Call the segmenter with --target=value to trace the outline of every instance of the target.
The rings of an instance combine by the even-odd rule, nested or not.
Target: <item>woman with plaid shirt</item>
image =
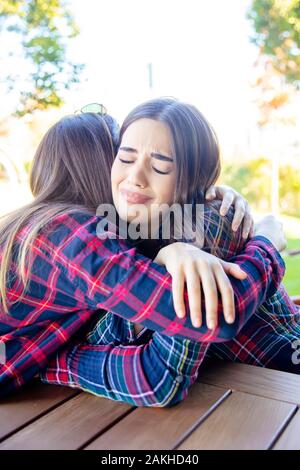
[[[224,336],[221,341],[215,336],[219,332],[215,327],[213,337],[202,337],[202,351],[199,343],[192,344],[200,353],[197,360],[193,356],[186,364],[194,364],[194,370],[185,371],[173,365],[179,357],[187,357],[186,352],[176,338],[184,335],[183,330],[171,338],[157,334],[155,324],[150,328],[145,327],[137,336],[134,324],[130,321],[119,317],[108,311],[87,335],[84,341],[80,340],[74,345],[67,348],[53,359],[42,376],[43,381],[77,387],[95,394],[117,400],[125,401],[137,406],[169,406],[185,397],[191,384],[196,379],[200,366],[209,347],[207,340],[211,342],[217,341],[217,345],[223,346]],[[204,250],[215,254],[224,259],[229,259],[242,252],[246,247],[241,228],[234,234],[231,229],[233,214],[231,210],[225,219],[220,217],[216,204],[206,204],[204,216]],[[120,159],[136,164],[131,155],[136,147],[134,136],[122,140],[122,135],[134,120],[132,116],[126,119],[121,134]],[[248,313],[248,301],[252,302],[252,295],[256,295],[261,286],[253,278],[249,285],[250,289],[244,290],[240,301],[244,303],[245,310],[238,315],[245,313],[244,321],[251,317]],[[133,175],[128,173],[124,181],[135,183],[137,187],[144,185],[147,175],[143,174]],[[151,134],[151,129],[147,128],[144,121],[137,132],[141,140]],[[176,376],[178,380],[186,384],[174,400],[171,395],[178,385],[173,381]],[[116,189],[113,178],[123,182],[121,166],[119,174],[114,175],[114,167],[112,174],[113,194]],[[279,286],[278,284],[267,291],[265,297],[271,298]],[[159,132],[155,129],[155,137],[156,147],[162,148],[163,143],[157,143]],[[161,362],[157,355],[158,350],[162,351],[160,358],[164,357],[165,364],[160,367]],[[120,203],[114,193],[114,200],[120,214]],[[130,358],[125,353],[125,347],[131,345]],[[280,232],[280,227],[275,227],[270,219],[269,226]],[[156,367],[161,373],[155,377],[152,372]],[[134,118],[143,119],[138,108],[137,117],[133,111]],[[146,373],[147,385],[141,379]],[[150,109],[146,105],[143,109],[144,114]],[[166,107],[166,102],[159,105]],[[256,257],[253,251],[253,262]],[[185,113],[190,110],[184,108]],[[118,179],[120,172],[122,177]],[[219,316],[221,320],[221,310]]]
[[[264,232],[250,240],[234,261],[247,275],[247,279],[233,264],[217,262],[213,256],[205,255],[205,268],[197,273],[207,291],[207,272],[216,279],[215,297],[218,285],[222,298],[213,309],[206,295],[201,304],[204,313],[204,300],[212,321],[217,310],[219,323],[210,331],[204,315],[202,328],[194,326],[188,315],[178,318],[174,307],[171,277],[163,267],[140,254],[135,247],[117,238],[97,236],[97,227],[101,218],[93,215],[107,188],[107,174],[109,170],[109,155],[113,155],[113,145],[106,121],[94,115],[72,117],[61,121],[48,132],[38,150],[31,175],[31,186],[35,199],[32,203],[5,218],[0,229],[1,262],[0,275],[0,290],[2,305],[0,320],[1,343],[5,346],[6,358],[0,366],[0,393],[4,395],[21,386],[49,364],[42,379],[82,388],[103,396],[132,403],[138,406],[169,406],[183,399],[190,385],[194,381],[208,344],[234,338],[265,298],[277,290],[283,275],[283,263],[276,249],[264,236]],[[147,344],[137,345],[114,343],[100,344],[96,330],[89,334],[86,342],[82,341],[83,330],[104,313],[100,309],[113,313],[114,317],[141,324],[155,333]],[[234,321],[227,301],[226,308],[231,315],[224,319],[221,306],[226,303],[221,280],[227,285],[224,270],[231,274],[232,291],[237,315]],[[167,259],[169,253],[175,256],[176,247],[165,247],[163,252]],[[110,321],[107,326],[114,336],[120,334]],[[188,299],[186,290],[183,296],[188,307]],[[198,257],[203,259],[204,255],[199,249]]]

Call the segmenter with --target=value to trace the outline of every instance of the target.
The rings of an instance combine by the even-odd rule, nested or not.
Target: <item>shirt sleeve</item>
[[[196,343],[186,339],[178,339],[154,333],[152,339],[145,344],[139,345],[91,344],[87,342],[69,346],[55,356],[40,375],[42,382],[50,384],[64,385],[83,390],[93,394],[114,400],[128,403],[134,406],[161,407],[169,407],[181,401],[187,396],[189,387],[196,379],[198,370],[209,344]]]
[[[213,332],[206,327],[205,312],[205,303],[202,301],[203,325],[198,329],[192,325],[189,313],[187,291],[184,294],[187,312],[186,318],[180,319],[175,314],[172,296],[171,277],[165,268],[140,254],[135,247],[130,246],[113,234],[106,233],[105,237],[98,233],[97,228],[99,217],[95,217],[80,225],[65,241],[62,248],[57,249],[51,261],[57,264],[60,274],[57,278],[57,289],[67,295],[76,299],[79,308],[97,309],[102,308],[130,321],[135,322],[164,335],[188,339],[198,342],[221,342],[233,339],[265,298],[276,291],[284,275],[284,263],[280,255],[271,243],[266,238],[259,236],[252,238],[245,246],[242,251],[230,260],[236,263],[247,273],[247,278],[242,281],[229,276],[233,288],[236,313],[236,321],[232,324],[227,324],[223,315],[221,297],[218,305],[219,325]]]

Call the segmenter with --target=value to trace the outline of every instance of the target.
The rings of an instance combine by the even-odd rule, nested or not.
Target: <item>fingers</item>
[[[234,263],[226,262],[222,260],[220,260],[220,263],[222,267],[227,275],[231,275],[237,279],[242,280],[246,279],[247,277],[247,273],[240,268],[240,266]]]
[[[222,264],[217,264],[214,271],[215,275],[216,283],[221,295],[224,317],[227,323],[233,323],[235,319],[235,315],[234,294],[233,289],[231,284],[228,278],[221,265]]]
[[[206,192],[205,198],[208,200],[212,200],[216,198],[216,191],[214,186],[211,186]]]
[[[201,285],[199,275],[194,266],[186,270],[186,282],[189,301],[189,305],[191,318],[192,323],[194,327],[201,327],[202,323],[201,300]]]
[[[219,292],[221,297],[225,320],[228,324],[234,322],[235,317],[234,298],[234,292],[227,275],[232,275],[237,279],[242,280],[246,278],[247,274],[240,268],[238,264],[226,262],[193,247],[193,250],[187,250],[185,245],[176,247],[181,251],[181,255],[177,258],[171,255],[168,265],[168,271],[172,277],[172,286],[173,302],[176,316],[182,319],[186,316],[185,300],[188,299],[192,325],[196,328],[201,328],[203,321],[203,316],[201,299],[205,301],[206,321],[207,328],[214,330],[218,324]],[[187,291],[185,293],[185,283]]]
[[[217,327],[218,321],[218,294],[216,282],[213,274],[210,268],[205,264],[201,263],[199,266],[199,273],[201,277],[201,282],[205,301],[206,317],[206,323],[208,328],[213,329]]]
[[[176,315],[180,318],[184,318],[186,314],[185,306],[184,301],[184,286],[185,280],[184,276],[182,272],[180,272],[173,276],[172,277],[172,288],[173,302]]]
[[[202,324],[201,291],[201,284],[202,286],[205,303],[206,319],[206,324],[209,329],[215,329],[218,324],[218,292],[220,292],[224,314],[225,321],[228,323],[233,323],[235,319],[234,292],[227,274],[241,280],[245,279],[247,275],[237,264],[226,262],[221,260],[212,266],[203,261],[198,261],[198,263],[191,263],[185,266],[185,270],[172,277],[172,288],[174,308],[177,316],[180,318],[184,318],[186,314],[184,299],[184,287],[186,283],[192,325],[196,328],[200,328]]]
[[[233,192],[229,191],[227,191],[224,195],[220,209],[220,214],[223,216],[225,216],[228,212],[229,209],[233,203],[235,199],[235,195]]]
[[[235,198],[234,206],[235,210],[234,217],[232,223],[232,229],[235,233],[243,222],[242,238],[246,239],[250,236],[253,236],[254,228],[254,222],[249,205],[242,197],[239,196]],[[228,208],[229,209],[230,205]]]
[[[247,239],[249,235],[250,237],[251,231],[251,226],[252,228],[254,223],[253,218],[249,207],[247,203],[246,207],[244,220],[243,225],[243,230],[242,237],[245,239]]]
[[[243,229],[242,236],[246,239],[249,235],[253,234],[253,230],[251,230],[253,222],[253,218],[251,214],[250,208],[246,200],[238,193],[229,187],[223,186],[212,186],[207,192],[206,198],[209,199],[212,194],[215,196],[210,199],[218,198],[222,200],[220,211],[221,216],[225,216],[228,212],[231,206],[234,206],[235,210],[234,216],[232,224],[232,230],[237,231],[243,221]]]
[[[239,227],[244,218],[246,211],[245,205],[245,201],[241,198],[237,198],[234,205],[235,209],[234,217],[233,219],[232,226],[232,230],[236,232]]]

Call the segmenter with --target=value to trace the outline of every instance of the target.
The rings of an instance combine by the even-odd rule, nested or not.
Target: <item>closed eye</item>
[[[133,163],[133,161],[126,160],[122,159],[119,157],[119,160],[124,163]]]
[[[152,167],[154,171],[160,174],[165,175],[170,173],[170,171],[164,172],[161,171],[156,169],[157,168]]]
[[[170,171],[166,171],[166,172],[156,169],[158,168],[152,167],[153,170],[157,173],[162,175],[166,175],[170,173]],[[134,163],[135,160],[127,160],[123,158],[122,159],[119,155],[119,159],[122,163],[129,164]]]

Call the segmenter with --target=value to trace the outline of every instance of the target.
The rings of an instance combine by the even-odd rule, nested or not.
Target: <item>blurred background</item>
[[[196,105],[210,121],[219,136],[223,166],[220,182],[232,186],[248,199],[256,217],[271,212],[278,214],[283,222],[288,239],[288,246],[284,255],[287,265],[285,283],[290,295],[300,294],[300,6],[299,0],[150,0],[0,0],[0,216],[30,200],[31,196],[28,186],[28,172],[37,144],[49,126],[64,115],[72,113],[91,102],[103,103],[111,114],[120,122],[135,105],[150,98],[166,95],[173,96]]]

